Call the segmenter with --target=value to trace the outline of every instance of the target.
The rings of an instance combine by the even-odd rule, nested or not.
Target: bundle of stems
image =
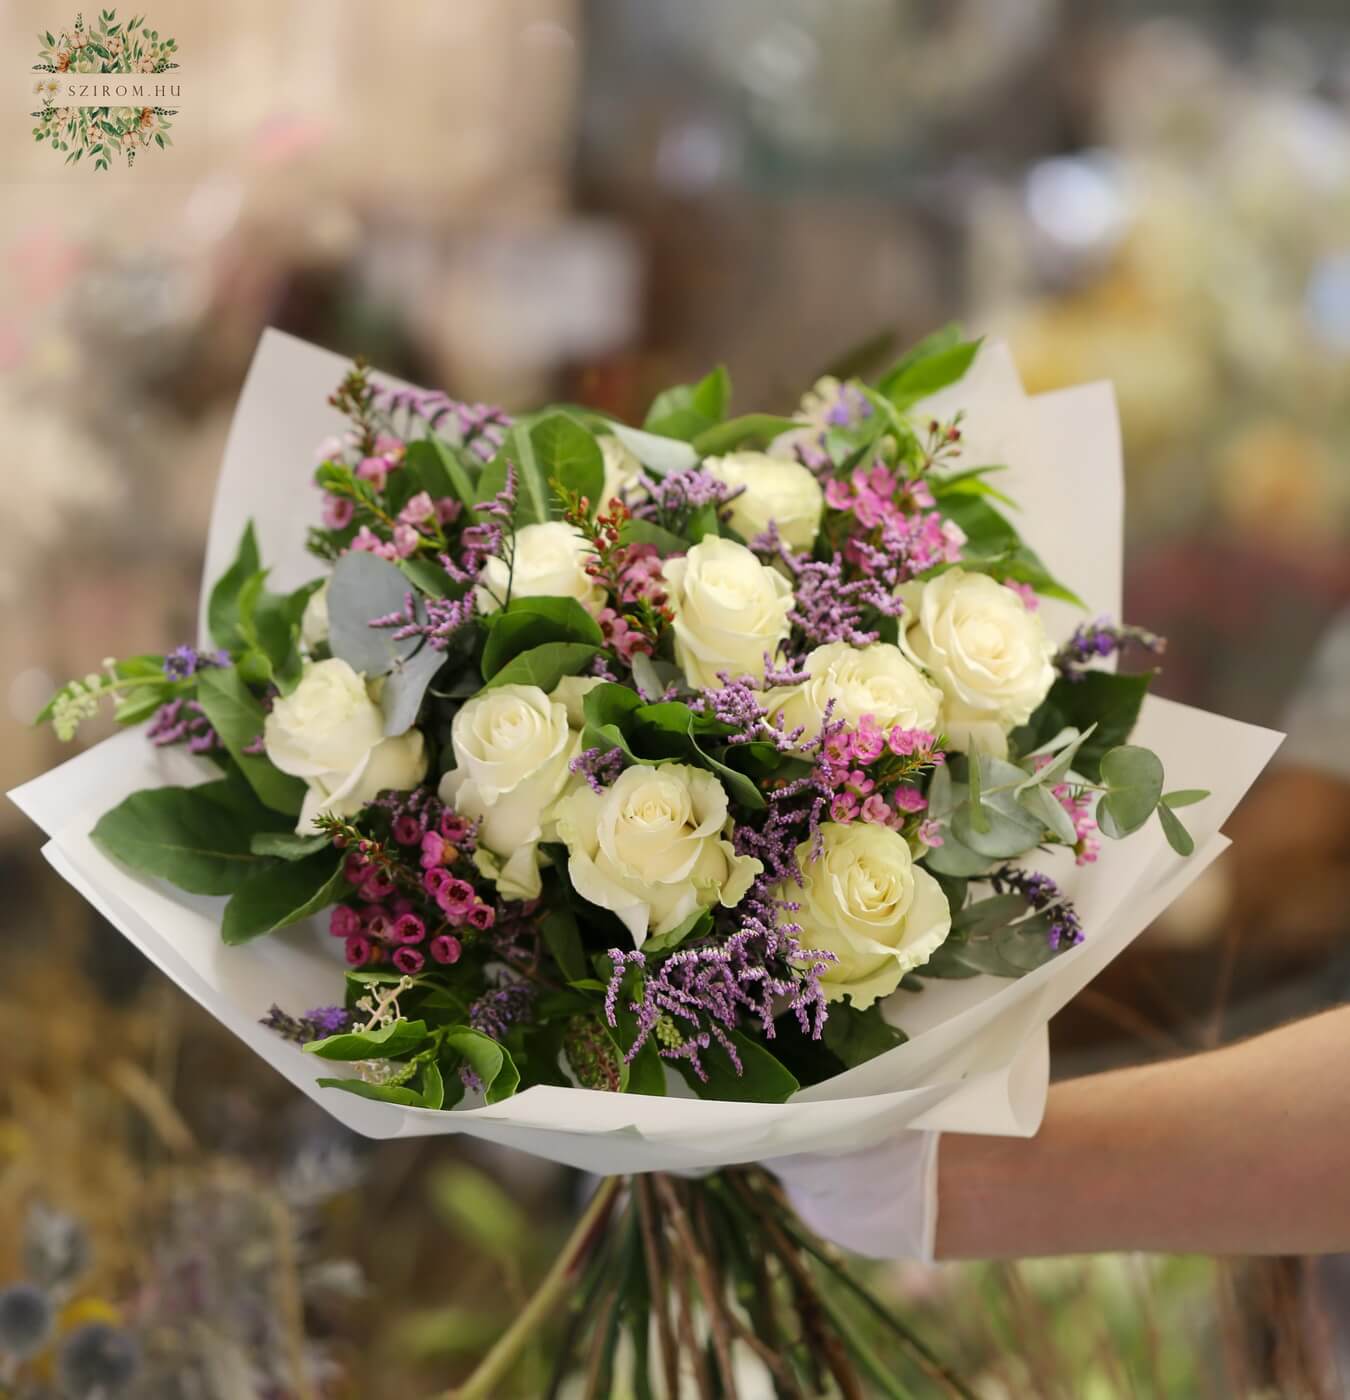
[[[695,1180],[660,1173],[604,1179],[540,1287],[470,1377],[444,1400],[485,1400],[513,1395],[509,1379],[525,1349],[547,1338],[555,1362],[545,1400],[563,1395],[593,1400],[629,1395],[635,1400],[742,1400],[747,1375],[761,1394],[766,1372],[777,1400],[862,1400],[873,1395],[895,1400],[942,1395],[972,1398],[972,1393],[922,1340],[796,1219],[774,1179],[758,1168],[734,1168]]]

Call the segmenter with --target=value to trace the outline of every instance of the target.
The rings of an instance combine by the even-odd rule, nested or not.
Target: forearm
[[[945,1135],[939,1149],[938,1258],[1017,1257],[1114,1250],[1248,1254],[1350,1251],[1350,1006],[1212,1053],[1063,1083],[1052,1087],[1043,1127],[1032,1140]]]

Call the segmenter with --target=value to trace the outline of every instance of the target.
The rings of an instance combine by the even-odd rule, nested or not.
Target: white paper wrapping
[[[367,1101],[315,1084],[343,1068],[305,1054],[258,1024],[274,1002],[294,1012],[340,999],[343,970],[338,944],[312,923],[232,949],[218,939],[221,900],[191,896],[126,870],[96,849],[88,834],[102,813],[141,787],[205,781],[215,770],[180,750],[156,750],[135,730],[109,740],[10,794],[50,838],[43,851],[52,866],[162,970],[304,1092],[353,1130],[374,1137],[462,1132],[601,1174],[728,1165],[792,1153],[863,1147],[902,1127],[1026,1136],[1039,1126],[1048,1082],[1046,1022],[1198,876],[1227,844],[1218,829],[1278,746],[1280,735],[1150,697],[1136,737],[1163,758],[1169,788],[1206,787],[1214,796],[1185,812],[1198,849],[1188,860],[1172,854],[1155,822],[1124,842],[1107,842],[1098,866],[1046,865],[1077,902],[1087,941],[1017,982],[989,977],[929,982],[922,994],[897,993],[886,1012],[911,1035],[905,1044],[780,1105],[709,1102],[686,1096],[680,1083],[666,1099],[539,1086],[495,1106],[436,1112]],[[1023,506],[1017,526],[1050,568],[1101,613],[1120,614],[1122,501],[1119,430],[1110,386],[1091,385],[1042,396],[1025,396],[1005,346],[984,348],[965,380],[931,401],[934,413],[965,409],[966,464],[1007,463],[998,484]],[[260,343],[229,437],[208,541],[206,583],[228,566],[245,522],[252,517],[275,588],[291,588],[314,576],[317,564],[302,550],[305,528],[320,504],[311,480],[317,445],[344,425],[325,401],[346,367],[338,357],[269,330]],[[1065,636],[1079,617],[1064,605],[1046,605],[1047,624]]]

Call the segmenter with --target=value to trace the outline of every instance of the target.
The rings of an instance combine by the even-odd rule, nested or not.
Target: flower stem
[[[576,1270],[600,1234],[625,1180],[621,1177],[610,1177],[603,1180],[542,1283],[511,1326],[503,1334],[464,1383],[446,1394],[443,1400],[489,1400],[499,1393],[499,1386],[514,1366],[534,1333],[567,1297],[574,1283]]]

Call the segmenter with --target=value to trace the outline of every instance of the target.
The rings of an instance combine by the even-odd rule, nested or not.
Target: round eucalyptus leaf
[[[1154,752],[1137,746],[1120,746],[1109,751],[1103,756],[1100,767],[1102,781],[1107,789],[1098,805],[1097,821],[1105,835],[1117,839],[1142,827],[1157,806],[1162,793],[1164,777],[1163,765]]]

